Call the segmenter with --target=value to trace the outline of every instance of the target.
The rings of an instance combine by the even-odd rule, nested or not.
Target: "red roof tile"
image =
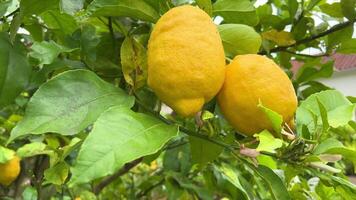
[[[334,55],[328,56],[323,57],[321,61],[326,62],[332,59],[334,60],[334,69],[337,71],[343,71],[351,69],[356,69],[356,54],[343,54],[335,53]],[[295,72],[304,64],[301,62],[296,60],[292,60],[291,62],[292,66],[292,71]]]

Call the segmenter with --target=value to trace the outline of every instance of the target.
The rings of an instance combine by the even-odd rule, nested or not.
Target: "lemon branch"
[[[310,42],[317,39],[335,32],[343,29],[354,24],[356,20],[356,19],[354,19],[352,20],[338,24],[325,31],[320,33],[316,35],[313,35],[309,37],[296,41],[294,44],[286,46],[281,46],[268,50],[270,51],[263,50],[259,52],[259,54],[264,55],[268,53],[277,52],[283,51],[291,47],[293,47]]]

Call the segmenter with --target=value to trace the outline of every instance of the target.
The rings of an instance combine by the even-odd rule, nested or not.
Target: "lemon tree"
[[[261,199],[284,200],[331,199],[350,200],[355,198],[356,142],[355,97],[348,96],[320,82],[320,78],[332,78],[335,60],[323,58],[335,53],[348,54],[356,53],[355,25],[356,17],[356,0],[321,1],[317,0],[272,0],[268,1],[236,0],[0,0],[0,199],[80,199],[84,200],[107,199],[241,199],[246,200]],[[291,66],[298,61],[302,66],[296,69]]]

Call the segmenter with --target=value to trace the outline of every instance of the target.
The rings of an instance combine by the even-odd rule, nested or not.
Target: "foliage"
[[[356,17],[356,0],[340,0],[331,4],[318,0],[270,0],[260,6],[249,0],[134,0],[0,0],[0,163],[6,163],[16,155],[21,158],[21,174],[9,187],[0,186],[0,198],[11,199],[118,199],[269,199],[355,199],[356,187],[348,178],[355,175],[356,163],[356,146],[355,97],[344,97],[341,93],[318,82],[318,78],[329,78],[333,73],[333,61],[326,62],[320,57],[334,53],[356,53],[356,39],[352,38]],[[182,4],[197,5],[210,15],[218,25],[228,62],[237,54],[258,53],[270,57],[282,67],[292,80],[299,99],[299,105],[295,117],[296,129],[290,124],[283,124],[279,114],[261,104],[259,106],[273,125],[273,130],[265,130],[250,137],[246,137],[234,131],[222,116],[215,99],[206,104],[203,111],[194,118],[182,118],[167,110],[146,84],[147,73],[136,73],[146,68],[148,38],[156,21],[169,9]],[[296,72],[291,69],[291,60],[302,62],[303,66]],[[310,55],[302,53],[311,48],[321,53]]]

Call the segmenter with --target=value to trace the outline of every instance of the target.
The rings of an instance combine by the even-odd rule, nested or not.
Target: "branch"
[[[165,179],[164,178],[160,180],[160,181],[153,185],[147,188],[146,190],[142,191],[136,195],[136,198],[140,198],[148,194],[150,191],[159,186],[165,182]]]
[[[315,55],[311,55],[307,54],[297,53],[292,51],[286,50],[281,50],[281,51],[292,54],[297,56],[310,57],[317,58],[315,57],[319,57],[330,56],[328,55],[330,54],[326,53]]]
[[[142,160],[142,158],[139,158],[131,162],[126,164],[118,171],[114,174],[104,179],[97,185],[93,188],[93,190],[94,194],[98,195],[104,188],[119,177],[125,174],[131,170],[134,167],[139,164]]]
[[[301,40],[295,41],[297,42],[291,45],[277,47],[269,50],[269,53],[283,51],[289,48],[289,47],[298,46],[298,45],[307,43],[319,38],[335,32],[343,29],[355,23],[356,19],[342,23],[338,24],[323,32],[319,33],[319,34],[308,37]],[[267,51],[263,50],[264,51],[259,52],[259,54],[263,55],[267,54]]]
[[[12,16],[17,13],[20,9],[18,7],[17,9],[7,15],[2,17],[1,19],[0,17],[0,21],[6,22],[5,21],[5,19],[10,18],[8,17]]]

